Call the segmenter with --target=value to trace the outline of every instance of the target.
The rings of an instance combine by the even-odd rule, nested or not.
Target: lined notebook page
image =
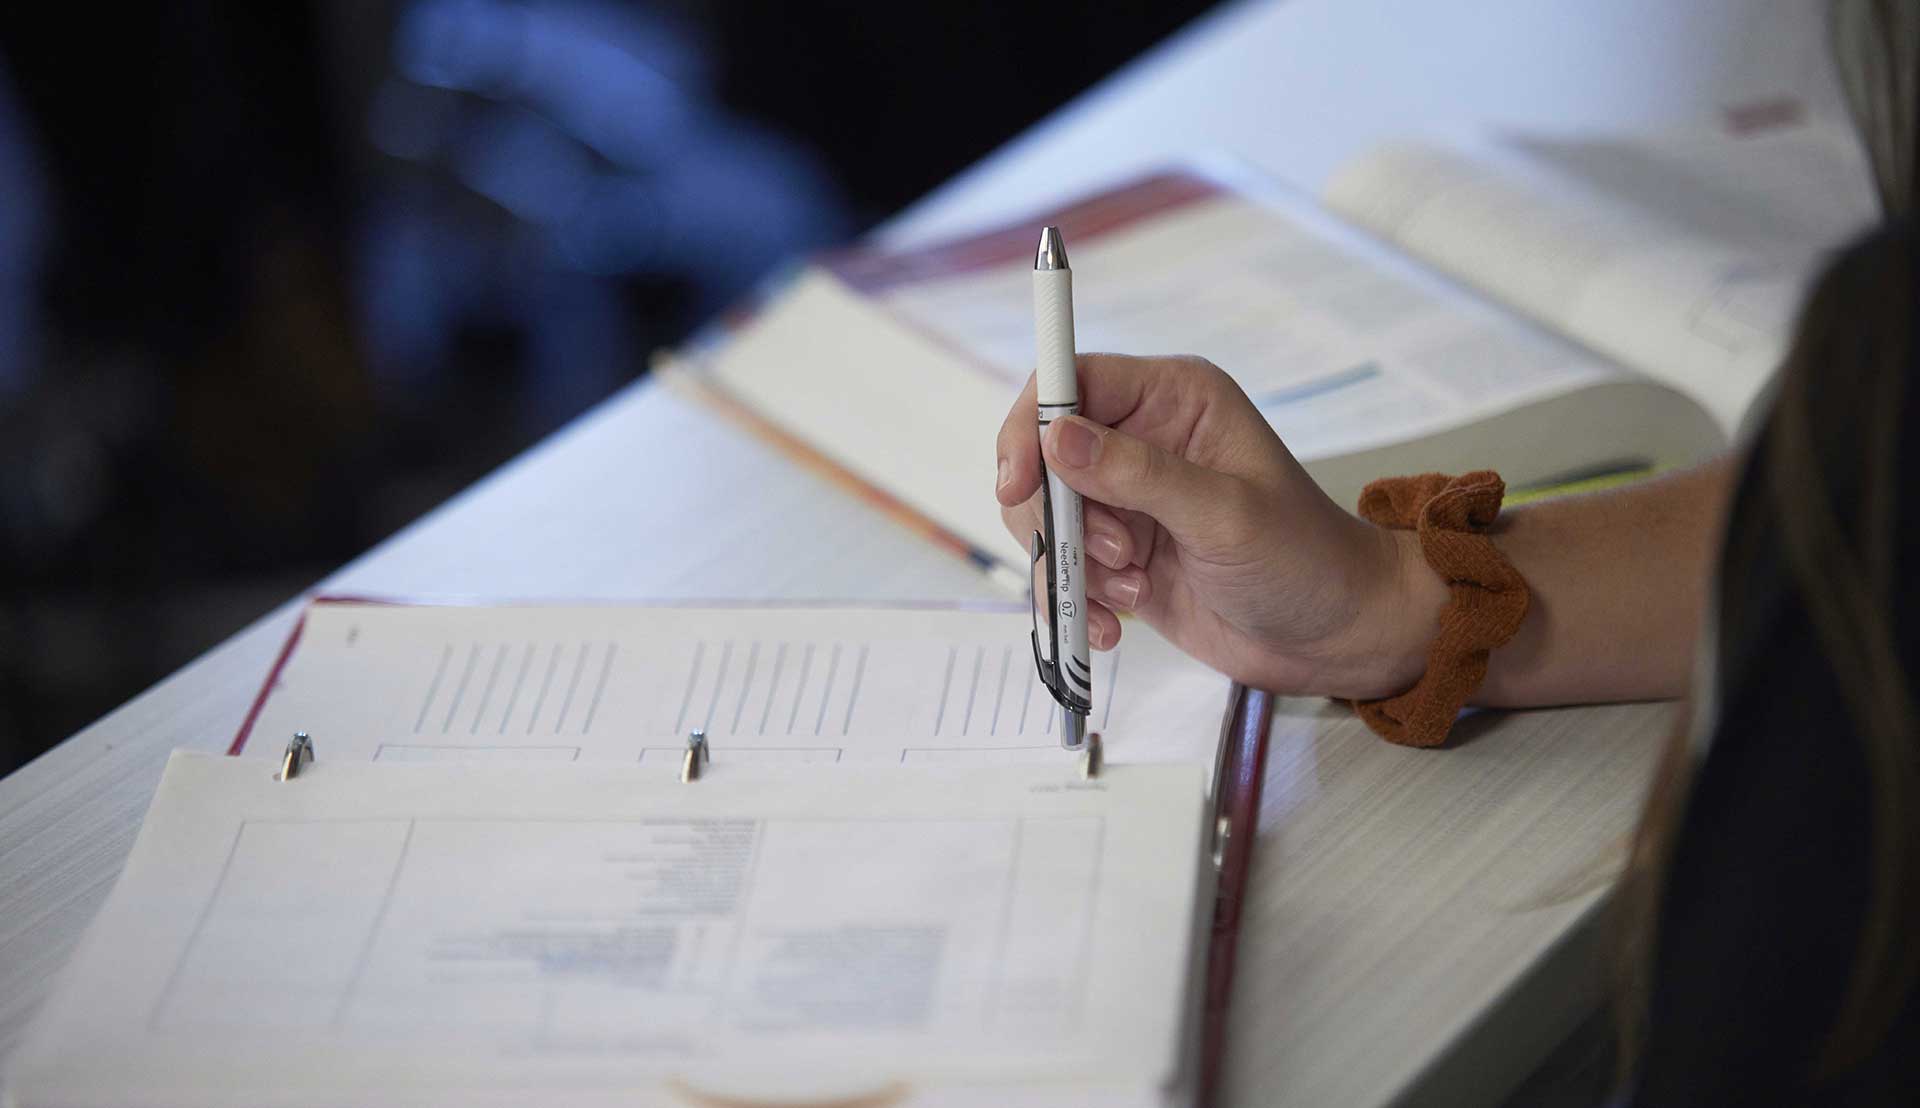
[[[1093,782],[1054,768],[808,771],[719,766],[687,786],[631,767],[376,766],[321,758],[290,783],[257,760],[175,753],[123,875],[11,1069],[7,1104],[700,1104],[774,1095],[773,1104],[898,1090],[886,1103],[956,1103],[955,1089],[979,1103],[1102,1103],[1159,1093],[1174,1078],[1189,1007],[1203,819],[1202,778],[1193,766],[1114,766]]]
[[[1060,746],[1056,704],[1035,676],[1025,610],[642,607],[448,607],[321,603],[310,608],[299,641],[249,733],[245,753],[276,756],[294,731],[308,731],[325,759],[384,762],[482,761],[635,763],[677,771],[689,730],[705,730],[715,763],[969,765],[1070,761]],[[1118,649],[1094,655],[1095,700],[1089,727],[1102,732],[1108,757],[1118,761],[1211,763],[1231,682],[1183,654],[1139,621],[1128,621]]]

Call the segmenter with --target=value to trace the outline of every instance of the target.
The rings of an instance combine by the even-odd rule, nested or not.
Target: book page
[[[1077,755],[1059,747],[1057,705],[1035,674],[1026,609],[596,606],[434,606],[320,602],[310,607],[292,654],[273,682],[245,743],[245,754],[277,758],[294,731],[309,732],[321,756],[337,761],[416,762],[615,763],[677,773],[690,730],[705,731],[715,764],[936,766],[1023,763],[1071,764]],[[1131,619],[1116,650],[1094,654],[1094,702],[1089,728],[1102,733],[1108,758],[1124,762],[1195,762],[1211,766],[1232,683]]]
[[[124,872],[10,1069],[9,1105],[677,1104],[806,1102],[894,1093],[885,1103],[913,1103],[930,1090],[1034,1086],[1105,1104],[1097,1089],[1160,1090],[1174,1078],[1187,1025],[1205,817],[1195,767],[1113,767],[1093,781],[1044,767],[830,772],[720,765],[686,786],[641,767],[376,766],[321,758],[284,783],[256,760],[175,753]]]
[[[1844,126],[1800,122],[1743,135],[1697,130],[1650,136],[1509,137],[1460,149],[1400,143],[1371,152],[1334,175],[1323,197],[1328,207],[1400,248],[1585,345],[1694,396],[1731,434],[1782,358],[1805,286],[1827,251],[1873,219],[1875,207],[1861,154]]]
[[[1018,571],[1026,567],[1025,547],[1006,532],[994,494],[996,435],[1021,386],[910,326],[819,267],[809,268],[702,364],[701,378],[751,413],[799,439],[830,462],[889,495],[925,511],[978,552]]]
[[[1207,198],[1129,227],[1066,244],[1074,273],[1076,341],[1080,350],[1146,354],[1199,354],[1225,369],[1246,390],[1296,456],[1307,461],[1416,438],[1617,375],[1617,371],[1566,343],[1504,318],[1324,216],[1290,194],[1276,190],[1257,199],[1227,193]],[[884,305],[997,371],[1012,387],[1024,383],[1034,357],[1030,258],[1021,262],[901,285],[879,294]]]
[[[695,377],[762,433],[805,444],[798,453],[877,490],[876,500],[933,523],[975,560],[1022,571],[1026,550],[1005,533],[992,489],[995,438],[1032,362],[1032,256],[1042,221],[1062,224],[1074,273],[1077,348],[1135,354],[1199,354],[1233,375],[1317,482],[1344,504],[1386,467],[1478,468],[1475,428],[1501,420],[1503,466],[1517,482],[1542,482],[1630,466],[1689,464],[1724,439],[1696,403],[1510,311],[1337,219],[1292,191],[1209,167],[1208,174],[1164,173],[1117,187],[1059,212],[962,240],[898,254],[870,251],[830,258],[800,276],[730,335],[699,350]],[[1567,412],[1601,391],[1608,414],[1603,426]],[[1549,464],[1531,445],[1545,437],[1554,441]],[[1560,411],[1529,421],[1526,413],[1555,403]]]

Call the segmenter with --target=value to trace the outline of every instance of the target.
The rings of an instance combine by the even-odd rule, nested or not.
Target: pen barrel
[[[1038,401],[1042,406],[1078,404],[1072,295],[1072,271],[1067,269],[1033,271],[1033,289],[1036,329],[1036,379]]]
[[[1083,560],[1083,504],[1082,497],[1049,471],[1047,505],[1050,512],[1050,548],[1048,552],[1054,584],[1054,658],[1063,689],[1073,709],[1084,714],[1091,706],[1092,687],[1086,612],[1086,588]]]

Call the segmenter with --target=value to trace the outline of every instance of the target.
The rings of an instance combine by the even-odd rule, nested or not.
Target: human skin
[[[1417,681],[1448,594],[1445,582],[1428,567],[1412,532],[1383,530],[1358,519],[1320,491],[1232,378],[1202,358],[1091,355],[1078,359],[1082,416],[1055,421],[1041,441],[1032,379],[1011,408],[998,439],[997,497],[1008,528],[1021,539],[1038,527],[1041,462],[1086,498],[1090,641],[1110,650],[1122,634],[1117,612],[1131,612],[1194,656],[1241,682],[1281,693],[1375,699],[1402,691]],[[1528,582],[1532,603],[1516,638],[1493,652],[1476,704],[1517,706],[1674,697],[1684,693],[1733,469],[1725,457],[1696,468],[1616,490],[1560,499],[1504,511],[1490,536]]]

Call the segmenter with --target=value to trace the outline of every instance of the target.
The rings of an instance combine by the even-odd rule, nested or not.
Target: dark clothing
[[[1763,480],[1768,456],[1764,438],[1747,465],[1728,530],[1729,551],[1719,589],[1718,721],[1708,754],[1697,770],[1665,883],[1658,924],[1648,1026],[1633,1103],[1642,1106],[1738,1104],[1920,1104],[1920,1004],[1911,990],[1893,1028],[1865,1063],[1824,1081],[1814,1074],[1841,1009],[1856,960],[1874,873],[1870,776],[1861,734],[1782,549],[1773,497]],[[1920,689],[1920,583],[1913,580],[1914,561],[1896,555],[1891,623],[1910,690]],[[1862,447],[1822,429],[1814,436],[1823,471],[1835,449],[1829,484],[1845,530],[1860,525]],[[1902,479],[1893,498],[1895,551],[1920,553],[1920,481]],[[1920,381],[1908,346],[1904,427],[1920,412]],[[1898,449],[1901,475],[1920,474],[1920,436],[1907,434]],[[1816,415],[1815,426],[1831,428],[1843,411]]]

